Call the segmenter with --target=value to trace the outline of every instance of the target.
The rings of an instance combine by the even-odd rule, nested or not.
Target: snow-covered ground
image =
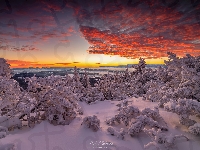
[[[117,113],[117,108],[116,104],[120,102],[116,101],[99,101],[95,104],[89,105],[84,102],[79,102],[84,111],[84,115],[80,115],[69,124],[64,126],[62,125],[55,126],[46,121],[41,122],[31,129],[27,127],[23,127],[22,129],[15,129],[14,131],[10,131],[5,138],[0,139],[0,146],[10,143],[15,143],[17,150],[99,150],[143,150],[145,144],[149,143],[151,140],[149,136],[143,132],[138,135],[139,136],[132,137],[126,133],[124,140],[119,139],[115,136],[111,136],[107,131],[108,126],[105,122],[106,119],[113,116]],[[179,123],[178,115],[173,113],[164,111],[163,109],[159,108],[160,113],[161,115],[167,123],[170,131],[165,131],[165,133],[170,134],[170,133],[179,135],[182,134],[188,137],[189,141],[181,138],[176,140],[176,144],[174,150],[200,150],[200,137],[188,133],[188,129],[184,126]],[[84,117],[87,116],[91,116],[96,115],[100,119],[100,123],[101,129],[95,132],[81,124]],[[152,108],[158,104],[155,102],[150,102],[144,101],[140,98],[130,98],[130,105],[137,106],[141,110],[145,108]],[[113,125],[114,128],[119,131],[122,127],[126,129],[125,125],[121,124],[119,125]],[[149,150],[157,149],[153,145]]]

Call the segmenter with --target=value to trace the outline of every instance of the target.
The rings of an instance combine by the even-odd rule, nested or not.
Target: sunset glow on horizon
[[[73,67],[75,66],[84,68],[87,67],[114,66],[138,63],[138,59],[141,57],[146,59],[147,64],[163,64],[167,57],[167,52],[169,51],[174,53],[181,57],[188,53],[194,56],[200,55],[200,1],[186,0],[181,1],[173,0],[168,1],[152,0],[153,1],[145,0],[138,1],[136,0],[117,0],[113,1],[109,0],[88,0],[84,1],[78,0],[43,0],[39,1],[25,0],[18,1],[12,0],[4,0],[0,2],[0,57],[5,58],[11,66],[11,68],[48,67]]]

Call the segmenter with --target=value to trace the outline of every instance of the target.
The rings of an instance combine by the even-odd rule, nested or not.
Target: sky
[[[11,68],[42,67],[71,67],[75,66],[80,67],[114,66],[138,63],[140,57],[145,58],[148,64],[162,64],[167,58],[167,52],[169,51],[174,53],[181,57],[188,53],[194,56],[200,56],[200,0],[0,0],[0,57],[5,58],[11,66]]]

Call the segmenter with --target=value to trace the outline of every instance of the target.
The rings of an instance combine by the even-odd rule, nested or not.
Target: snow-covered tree
[[[11,75],[11,70],[8,63],[7,62],[4,58],[0,58],[0,114],[3,115],[7,114],[7,112],[8,112],[14,108],[19,100],[20,100],[21,96],[21,89],[17,81],[13,79],[10,79]]]
[[[103,75],[100,81],[98,82],[96,87],[101,91],[102,94],[103,92],[104,98],[104,99],[109,100],[122,100],[126,98],[126,93],[127,89],[126,88],[126,84],[121,80],[119,80],[120,76],[119,74],[112,75],[108,74],[109,75]]]
[[[200,97],[199,91],[200,89],[200,56],[194,57],[188,54],[185,57],[181,58],[177,57],[174,53],[169,52],[168,55],[169,60],[165,62],[165,68],[158,68],[156,72],[157,79],[153,81],[147,83],[146,86],[147,91],[145,97],[145,99],[147,99],[151,101],[159,101],[158,106],[163,107],[165,103],[166,103],[170,101],[170,99],[173,99],[177,101],[179,98],[184,99],[184,98],[189,99],[193,99],[199,101]]]
[[[137,65],[133,65],[134,70],[135,68],[134,74],[141,74],[145,68],[146,67],[146,63],[144,58],[139,58],[139,63]]]
[[[71,87],[73,87],[73,92],[78,94],[81,95],[80,93],[81,93],[85,92],[83,90],[85,89],[83,85],[80,80],[80,76],[76,66],[74,68],[74,74],[72,78],[72,83]],[[86,81],[86,84],[88,84],[87,86],[90,86],[89,83],[88,83],[89,81],[90,80]],[[86,75],[86,80],[87,80],[87,76]]]
[[[148,85],[145,85],[149,83],[147,82],[153,81],[157,79],[156,74],[156,70],[154,70],[150,68],[146,68],[146,64],[145,59],[140,58],[139,62],[138,64],[133,66],[133,67],[135,70],[134,72],[133,70],[132,77],[129,81],[132,85],[132,87],[133,93],[138,95],[139,96],[144,96],[146,93],[148,89]]]
[[[0,76],[6,77],[9,78],[11,77],[11,71],[10,66],[4,58],[0,58]]]
[[[3,115],[5,114],[14,108],[20,99],[22,94],[21,93],[21,89],[17,81],[13,79],[8,79],[10,78],[0,76],[0,114]]]
[[[81,98],[80,96],[80,101],[84,101],[88,104],[93,104],[97,102],[97,101],[101,101],[105,100],[104,97],[103,93],[96,87],[87,87],[89,88],[85,88],[83,93],[82,94]]]
[[[126,107],[121,107],[119,110],[118,114],[111,118],[106,120],[106,123],[109,125],[113,125],[117,123],[118,123],[118,124],[122,122],[127,126],[128,126],[131,121],[131,119],[132,119],[137,116],[138,116],[140,112],[138,108],[134,106],[124,106]]]
[[[83,113],[80,106],[79,106],[77,102],[79,98],[77,96],[73,91],[74,87],[72,85],[68,85],[69,82],[65,81],[69,78],[67,78],[59,76],[48,76],[50,77],[40,78],[33,77],[31,78],[27,78],[28,83],[28,87],[27,89],[30,96],[35,99],[35,107],[34,107],[29,111],[35,111],[37,108],[37,111],[42,112],[44,113],[42,114],[39,113],[39,118],[45,118],[51,123],[55,125],[60,124],[68,124],[75,118],[77,114],[81,114]]]
[[[88,75],[88,74],[85,70],[85,72],[81,81],[81,82],[85,88],[90,88],[91,86]]]
[[[102,101],[104,100],[104,96],[100,89],[96,86],[92,87],[89,81],[89,78],[87,72],[85,72],[83,77],[81,81],[81,82],[83,86],[83,88],[81,92],[80,101],[84,101],[88,104],[93,104],[97,102],[98,101]]]

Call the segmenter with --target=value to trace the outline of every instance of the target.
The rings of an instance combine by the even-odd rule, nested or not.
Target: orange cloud
[[[11,69],[12,68],[23,68],[36,67],[40,67],[38,68],[45,67],[53,67],[56,65],[54,64],[47,64],[35,62],[28,61],[18,60],[9,60],[8,58],[7,63],[10,64]]]
[[[56,64],[64,66],[72,64],[70,63],[54,63]]]

